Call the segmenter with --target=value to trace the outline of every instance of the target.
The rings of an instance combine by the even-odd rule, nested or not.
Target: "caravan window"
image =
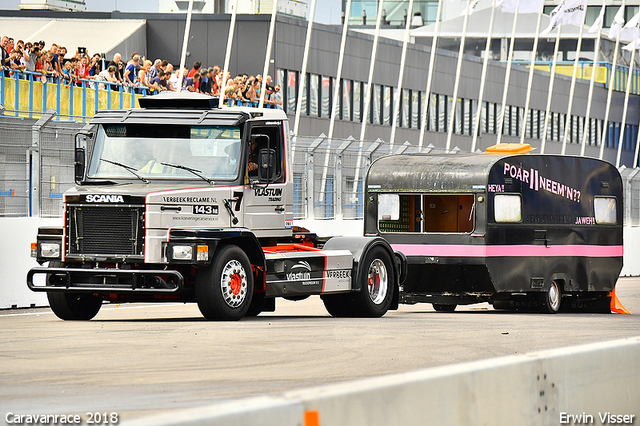
[[[475,196],[471,194],[443,194],[415,195],[382,194],[378,195],[378,227],[381,232],[408,232],[443,233],[469,233],[473,231],[475,219]]]
[[[594,207],[596,223],[599,224],[617,224],[617,207],[616,198],[612,197],[594,197]]]
[[[400,202],[398,194],[380,194],[378,198],[378,220],[391,221],[398,221],[400,217]]]
[[[520,194],[496,194],[494,200],[494,218],[497,223],[512,223],[521,222],[522,218],[522,200]]]

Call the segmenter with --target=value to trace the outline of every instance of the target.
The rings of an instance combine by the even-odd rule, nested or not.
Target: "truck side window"
[[[284,147],[284,143],[282,135],[282,128],[279,126],[254,126],[251,131],[250,141],[255,139],[256,145],[255,153],[259,153],[259,151],[266,148],[275,150],[276,160],[276,178],[275,183],[280,183],[285,181],[285,174]],[[253,176],[250,172],[249,176]]]
[[[616,198],[612,197],[594,197],[594,208],[596,223],[599,224],[617,224],[617,202]]]
[[[494,198],[494,218],[496,222],[509,223],[522,222],[522,200],[520,194],[496,194]]]

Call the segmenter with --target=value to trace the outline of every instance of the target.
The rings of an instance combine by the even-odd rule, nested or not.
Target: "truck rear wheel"
[[[251,303],[253,291],[253,276],[250,262],[246,254],[239,247],[231,245],[222,248],[218,251],[210,265],[198,271],[195,283],[195,293],[198,306],[204,317],[210,320],[238,320],[245,316]]]
[[[358,313],[354,311],[353,300],[352,294],[328,294],[326,295],[322,295],[321,298],[328,313],[333,317],[353,317],[358,316]]]
[[[46,292],[50,307],[56,316],[63,320],[89,320],[95,317],[101,308],[103,300],[91,294],[82,293],[60,292]],[[48,267],[57,268],[65,267],[63,263],[58,261],[51,261]],[[47,283],[49,280],[50,275],[47,275]]]
[[[386,250],[379,246],[373,248],[365,255],[363,264],[364,268],[360,269],[365,273],[357,279],[362,280],[361,285],[362,290],[354,295],[355,308],[362,317],[381,317],[388,311],[391,305],[396,281],[394,275],[393,265],[389,255]]]

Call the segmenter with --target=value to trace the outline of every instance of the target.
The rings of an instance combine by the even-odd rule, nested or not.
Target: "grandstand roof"
[[[478,10],[470,16],[466,37],[486,38],[489,30],[491,7],[486,9]],[[511,38],[515,14],[496,11],[492,38]],[[537,19],[537,14],[521,14],[518,18],[516,34],[516,38],[534,38],[538,32],[536,27]],[[459,16],[440,23],[439,37],[460,37],[462,32],[464,16]],[[435,23],[412,30],[411,37],[432,37],[435,29]],[[561,34],[563,38],[578,38],[580,28],[575,25],[563,25]],[[549,24],[551,18],[547,15],[542,15],[540,31],[544,30]],[[589,26],[586,26],[582,38],[597,38],[597,33],[588,33]],[[543,38],[555,38],[557,30],[553,30]],[[607,38],[608,31],[603,31],[602,38]]]
[[[126,43],[140,46],[137,51],[143,55],[146,50],[146,34],[145,30],[146,20],[142,19],[78,19],[56,18],[34,18],[0,17],[0,27],[3,35],[9,35],[16,40],[23,40],[32,42],[42,40],[46,42],[45,50],[49,48],[52,43],[67,47],[69,56],[73,55],[78,47],[86,47],[89,53],[105,53],[108,58]]]

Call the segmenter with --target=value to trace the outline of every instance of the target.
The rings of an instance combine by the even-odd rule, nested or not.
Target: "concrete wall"
[[[360,426],[383,425],[388,426],[437,425],[547,425],[568,424],[567,415],[592,415],[591,421],[575,422],[570,424],[601,424],[599,416],[607,414],[628,416],[626,424],[638,424],[640,410],[640,336],[623,340],[536,352],[429,369],[284,393],[225,403],[125,422],[121,425],[140,426],[196,425],[237,426],[299,426]]]
[[[13,308],[22,308],[34,306],[48,306],[45,294],[31,292],[26,285],[26,275],[29,269],[37,265],[34,259],[30,257],[30,244],[36,240],[37,230],[39,226],[59,226],[63,223],[61,218],[0,218],[0,233],[3,243],[0,247],[0,309]],[[338,236],[357,236],[363,234],[363,220],[301,220],[295,221],[295,225],[307,228],[321,237]],[[621,275],[626,276],[640,276],[640,263],[636,261],[640,256],[640,228],[625,227],[624,240],[624,266]]]
[[[45,293],[34,293],[27,288],[26,281],[26,273],[33,267],[38,266],[37,262],[30,255],[30,244],[36,240],[38,226],[62,226],[62,218],[49,219],[27,218],[0,218],[0,235],[2,235],[2,244],[0,248],[0,309],[20,307],[49,306]]]

